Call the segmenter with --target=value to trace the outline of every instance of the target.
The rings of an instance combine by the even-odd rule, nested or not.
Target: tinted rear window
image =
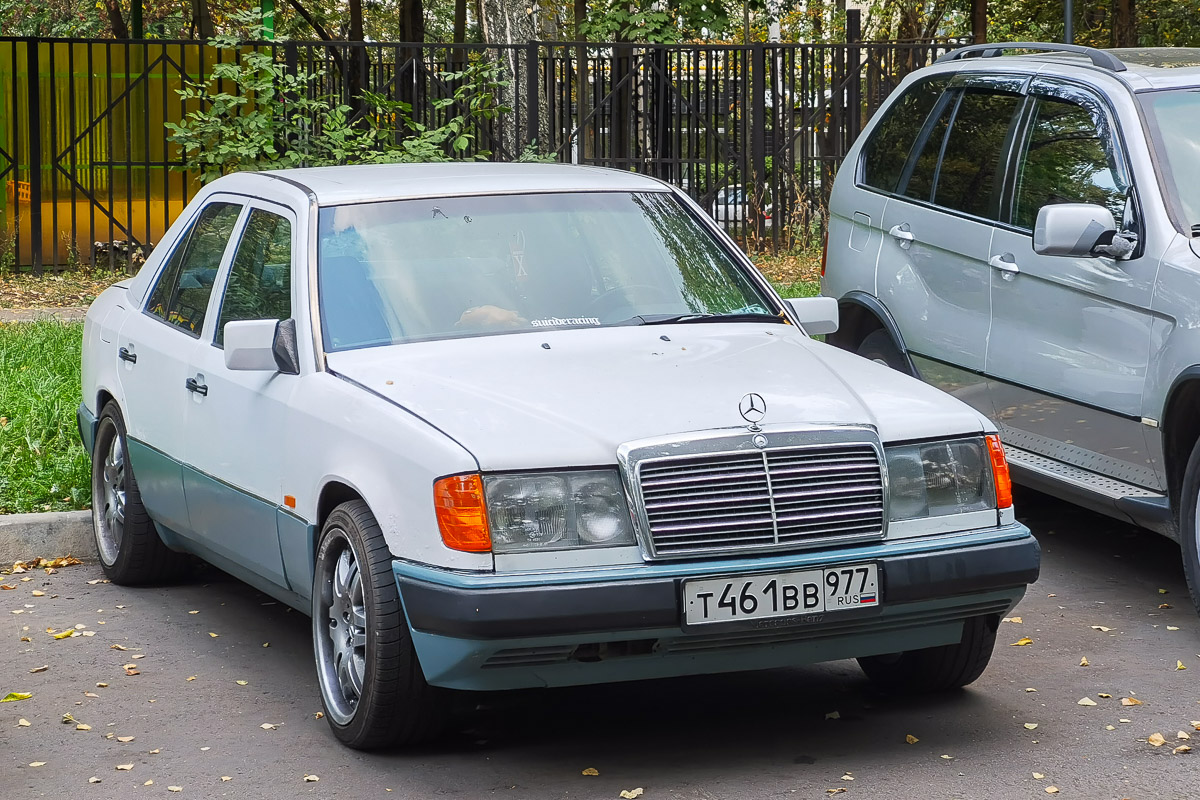
[[[981,217],[995,218],[999,204],[996,195],[998,187],[997,175],[1012,119],[1022,97],[1017,95],[967,90],[963,94],[946,140],[938,172],[933,202],[941,206]]]
[[[890,192],[896,190],[910,152],[930,112],[934,107],[946,84],[946,79],[938,77],[917,83],[907,91],[903,97],[889,107],[884,118],[875,130],[864,149],[863,168],[863,184]]]

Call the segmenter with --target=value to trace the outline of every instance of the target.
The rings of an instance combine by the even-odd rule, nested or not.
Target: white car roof
[[[334,205],[418,197],[540,192],[585,191],[670,191],[669,187],[655,179],[627,171],[575,165],[531,163],[450,162],[436,163],[357,165],[279,170],[262,173],[300,185],[316,196],[319,205]]]

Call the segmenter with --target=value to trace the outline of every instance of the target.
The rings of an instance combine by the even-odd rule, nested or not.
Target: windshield
[[[543,329],[638,324],[684,315],[773,314],[773,303],[704,227],[669,193],[599,192],[431,198],[321,208],[319,223],[319,293],[325,349],[331,351],[384,344]]]
[[[1146,93],[1139,95],[1150,124],[1165,191],[1170,195],[1182,215],[1185,227],[1200,224],[1200,88]]]

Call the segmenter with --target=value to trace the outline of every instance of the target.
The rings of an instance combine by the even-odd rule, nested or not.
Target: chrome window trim
[[[804,550],[886,540],[889,528],[890,495],[885,453],[877,429],[872,426],[852,424],[830,424],[826,425],[769,425],[752,432],[745,428],[718,429],[687,434],[679,434],[627,442],[618,447],[617,456],[621,477],[631,504],[635,536],[646,560],[651,561]],[[867,444],[874,451],[879,465],[882,497],[882,525],[878,532],[837,536],[814,536],[811,542],[791,542],[679,551],[659,555],[654,544],[641,487],[640,470],[643,465],[660,463],[684,457],[762,454],[766,472],[766,456],[772,452],[798,448],[828,448]],[[756,434],[767,437],[767,446],[760,448],[753,443]],[[776,541],[779,535],[776,521]]]

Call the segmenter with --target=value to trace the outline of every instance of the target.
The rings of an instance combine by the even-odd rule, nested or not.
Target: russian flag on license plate
[[[876,602],[876,594],[872,593],[870,594],[864,594],[860,595],[860,605],[873,604]]]

